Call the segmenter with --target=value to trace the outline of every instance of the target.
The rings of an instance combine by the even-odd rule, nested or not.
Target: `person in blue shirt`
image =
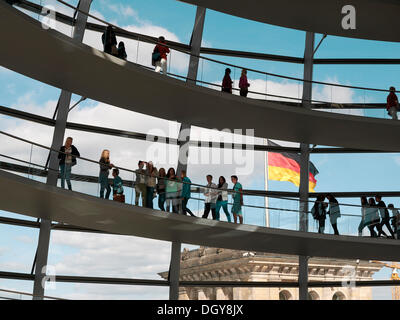
[[[238,223],[237,222],[238,216],[239,218],[240,224],[243,224],[242,208],[243,204],[243,192],[242,185],[238,182],[238,178],[236,175],[232,175],[234,176],[231,176],[231,180],[234,185],[232,199],[233,197],[233,205],[231,210],[234,218],[234,223]]]
[[[186,175],[186,171],[182,169],[181,173],[182,187],[181,195],[182,199],[182,214],[186,215],[189,214],[193,217],[195,217],[195,216],[187,206],[187,204],[191,196],[191,181]]]
[[[112,172],[113,178],[114,176],[113,183],[113,198],[115,201],[124,202],[125,202],[124,195],[123,196],[124,191],[123,186],[123,182],[121,178],[119,176],[119,170],[118,168],[114,168]]]

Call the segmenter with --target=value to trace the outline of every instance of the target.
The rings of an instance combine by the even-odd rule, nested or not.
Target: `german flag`
[[[295,153],[291,153],[281,152],[283,153],[268,152],[268,180],[287,181],[291,182],[298,187],[300,184],[300,154]],[[314,189],[316,185],[317,181],[314,177],[319,173],[318,171],[312,162],[309,162],[309,192],[315,192]],[[268,140],[267,141],[269,146],[279,146],[279,145]]]

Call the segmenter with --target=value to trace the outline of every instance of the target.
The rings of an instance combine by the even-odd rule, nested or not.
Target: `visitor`
[[[238,178],[236,175],[232,175],[234,176],[231,176],[231,180],[234,185],[233,190],[233,205],[231,210],[234,218],[234,222],[236,225],[238,217],[239,217],[240,224],[243,224],[242,208],[243,204],[243,192],[242,185],[238,182]]]
[[[65,142],[65,145],[60,147],[60,152],[58,155],[60,171],[61,181],[61,187],[65,189],[65,181],[67,181],[68,189],[72,191],[72,187],[70,179],[72,166],[76,165],[77,162],[76,157],[80,157],[80,154],[76,147],[72,145],[73,139],[72,137],[68,137]]]
[[[104,190],[106,190],[106,194],[105,199],[109,199],[110,194],[111,192],[111,188],[108,181],[109,171],[114,165],[110,163],[110,154],[109,150],[106,149],[102,151],[100,161],[99,159],[100,165],[99,181],[100,185],[100,198],[104,198]]]
[[[117,42],[115,33],[112,27],[113,26],[107,26],[106,30],[103,34],[102,37],[102,41],[105,54],[106,53],[116,56],[118,55]]]
[[[166,172],[164,168],[160,168],[158,173],[159,173],[158,179],[157,182],[157,186],[158,202],[158,206],[161,211],[165,211],[165,207],[164,207],[166,199],[166,183],[165,179],[166,175]]]
[[[171,167],[168,170],[166,178],[166,211],[170,213],[170,209],[172,206],[172,212],[177,213],[179,213],[179,207],[178,209],[180,195],[178,192],[178,182],[179,184],[176,174],[175,169]]]
[[[341,217],[339,204],[335,197],[331,194],[329,194],[325,197],[328,199],[329,203],[329,208],[328,213],[330,217],[330,221],[335,235],[339,235],[339,232],[337,226],[337,220],[340,216]]]
[[[381,195],[376,195],[375,198],[379,212],[381,217],[380,228],[378,235],[379,238],[383,233],[386,237],[388,237],[386,233],[383,231],[383,227],[386,226],[390,233],[392,238],[394,239],[395,237],[394,233],[390,225],[390,217],[388,209],[387,210],[386,205],[382,199]]]
[[[207,219],[209,215],[211,209],[213,221],[214,220],[216,220],[216,203],[218,195],[218,191],[216,191],[217,186],[212,182],[213,177],[211,176],[213,175],[206,175],[207,183],[206,187],[203,192],[205,196],[205,205],[204,212],[202,218],[203,218]]]
[[[146,182],[146,172],[144,168],[145,162],[140,160],[138,163],[138,169],[134,172],[136,173],[135,190],[135,205],[138,206],[139,204],[139,198],[141,198],[142,206],[145,207],[146,205],[146,193],[147,189]]]
[[[157,180],[158,172],[151,161],[150,161],[146,163],[146,173],[145,171],[146,177],[146,207],[152,209],[153,209],[153,204],[154,192],[157,184]]]
[[[393,204],[389,204],[388,207],[392,212],[392,222],[393,228],[396,233],[397,239],[400,240],[400,213],[398,209],[395,209]]]
[[[217,200],[216,205],[216,220],[220,221],[220,210],[222,206],[222,208],[226,216],[228,222],[231,222],[231,217],[228,208],[228,193],[227,188],[228,190],[228,184],[226,183],[226,179],[222,176],[220,178],[219,176],[218,186],[216,187],[222,191],[219,191]]]
[[[124,203],[125,201],[124,190],[123,186],[123,182],[119,175],[119,170],[118,168],[114,168],[112,171],[112,176],[114,177],[113,182],[113,200],[116,201]]]
[[[120,41],[118,45],[118,56],[120,59],[127,60],[127,54],[125,48],[124,42]]]
[[[318,233],[323,234],[325,230],[326,210],[327,205],[328,204],[324,203],[325,197],[324,195],[318,195],[311,211],[313,215],[314,219],[318,221]]]
[[[366,225],[365,223],[366,209],[368,205],[368,202],[367,197],[363,196],[361,198],[361,219],[360,223],[358,227],[358,235],[361,236],[362,236],[362,232],[364,228]]]
[[[367,226],[370,231],[371,237],[377,237],[377,234],[374,229],[375,227],[379,233],[380,227],[379,211],[377,206],[376,205],[374,198],[369,198],[368,201],[368,206],[366,207],[365,218],[365,226]]]
[[[248,83],[247,76],[247,71],[246,69],[242,69],[242,71],[239,83],[240,92],[240,96],[247,97],[248,91],[249,86],[250,88],[250,84]]]
[[[192,216],[192,217],[196,217],[195,216],[192,212],[187,206],[187,204],[191,196],[191,180],[187,177],[186,170],[182,170],[181,173],[182,188],[181,192],[182,202],[182,214],[186,215],[188,214]]]
[[[399,105],[398,98],[395,92],[395,87],[391,86],[389,90],[390,92],[388,96],[387,97],[387,103],[386,107],[389,115],[391,116],[393,120],[398,120],[397,113],[399,109]]]
[[[226,68],[224,77],[222,83],[222,90],[223,92],[232,93],[232,87],[233,81],[232,81],[230,76],[231,72],[231,70],[230,68]]]
[[[158,38],[158,42],[159,42],[155,47],[153,51],[153,54],[152,59],[154,63],[155,67],[155,72],[159,73],[162,71],[164,75],[167,75],[167,55],[170,51],[168,47],[166,45],[165,38],[162,36]]]

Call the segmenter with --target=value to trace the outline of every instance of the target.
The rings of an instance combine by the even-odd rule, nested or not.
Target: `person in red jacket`
[[[395,89],[394,87],[390,87],[390,92],[388,96],[387,97],[387,108],[388,114],[393,118],[391,119],[396,120],[398,119],[397,114],[399,108],[399,104],[397,96],[395,93]]]
[[[230,68],[226,68],[225,73],[225,75],[222,82],[222,90],[223,92],[232,93],[232,85],[233,81],[232,81],[230,76],[231,70]]]
[[[158,40],[159,44],[156,45],[153,52],[153,59],[155,62],[155,72],[159,73],[162,69],[163,74],[166,75],[167,73],[167,54],[171,52],[170,51],[169,49],[165,44],[165,39],[162,35]]]

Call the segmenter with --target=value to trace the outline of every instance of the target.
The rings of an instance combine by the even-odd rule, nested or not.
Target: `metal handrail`
[[[371,91],[386,92],[390,91],[387,89],[372,88],[366,87],[354,86],[339,84],[325,82],[312,80],[308,80],[277,74],[258,70],[232,64],[202,56],[193,54],[189,51],[184,50],[180,48],[175,47],[174,45],[170,45],[170,47],[179,52],[184,53],[197,58],[203,59],[220,64],[237,68],[241,69],[245,69],[249,71],[266,75],[285,79],[310,83],[324,85],[361,90]],[[64,5],[98,21],[114,28],[122,31],[126,33],[130,32],[118,26],[108,22],[93,15],[89,13],[85,12],[74,6],[62,0],[56,0]],[[147,38],[150,43],[157,44],[166,45],[157,41],[156,41],[151,37],[144,35],[141,36]],[[400,92],[399,90],[395,92]]]
[[[38,143],[27,140],[5,132],[0,130],[0,134],[5,135],[17,140],[46,149],[53,152],[64,154],[67,154],[64,152],[59,151],[61,150],[56,150],[50,147],[45,146]],[[200,184],[184,182],[185,181],[178,181],[173,179],[169,179],[166,177],[162,177],[166,180],[179,182],[181,184],[188,184],[192,186],[200,187],[200,190],[206,188],[220,192],[222,190],[218,188],[208,187]],[[318,201],[309,200],[305,201],[291,197],[287,197],[272,195],[267,197],[275,198],[283,200],[295,201],[311,203],[315,203]],[[255,191],[244,190],[241,192],[243,195],[254,196],[262,196],[259,192]],[[100,162],[83,157],[79,156],[73,156],[79,159],[100,165],[103,165]],[[339,205],[344,206],[355,207],[359,208],[366,207],[370,207],[368,206],[356,205],[352,204],[338,203]],[[118,169],[132,173],[138,174],[136,171],[129,169],[117,166]],[[233,194],[237,192],[232,189],[226,189],[227,193]],[[149,176],[145,173],[140,173],[140,175]],[[400,210],[400,208],[392,208],[396,210]],[[15,161],[19,159],[14,158]],[[40,165],[36,166],[44,167]]]

